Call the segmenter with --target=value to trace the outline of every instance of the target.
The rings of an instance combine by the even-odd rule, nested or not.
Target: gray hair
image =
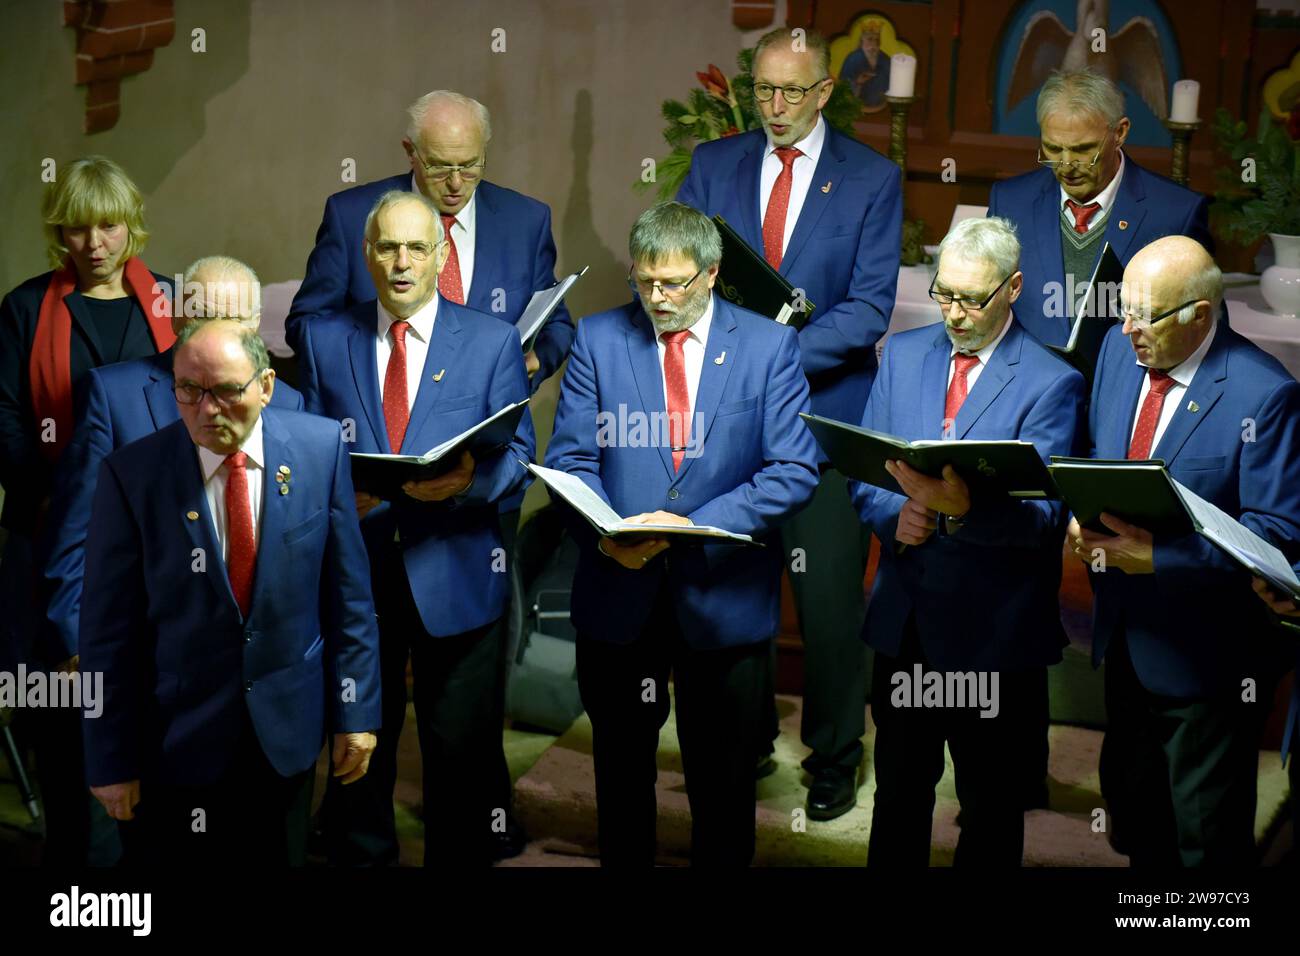
[[[804,32],[803,45],[805,51],[814,54],[821,79],[830,78],[830,56],[827,40],[820,32],[809,28],[799,28]],[[756,65],[761,53],[768,48],[780,44],[787,44],[793,49],[794,42],[791,28],[781,27],[768,32],[759,39],[754,50],[753,61]]]
[[[371,239],[373,223],[379,213],[388,208],[403,202],[416,202],[424,206],[432,217],[435,225],[435,242],[441,243],[445,237],[440,212],[434,203],[421,193],[402,190],[387,190],[376,200],[365,220],[363,236],[367,241]]]
[[[407,108],[409,120],[405,136],[410,142],[415,143],[428,112],[434,105],[446,103],[460,106],[469,110],[476,115],[485,147],[491,137],[490,115],[486,107],[478,101],[457,92],[446,90],[435,90],[420,97]]]
[[[629,240],[629,252],[634,263],[656,264],[677,254],[687,254],[699,269],[706,269],[718,264],[722,256],[721,238],[715,225],[707,216],[692,207],[673,201],[657,203],[639,216],[632,228]]]
[[[243,306],[248,305],[248,318],[259,318],[261,313],[261,283],[253,269],[241,261],[223,254],[200,257],[188,266],[183,275],[181,289],[176,290],[177,296],[183,303],[196,293],[200,296],[196,314],[191,314],[186,317],[208,319],[235,317],[230,307],[234,306],[239,317],[245,317]],[[214,313],[209,315],[209,303],[205,294],[206,288],[193,289],[201,275],[205,281],[200,286],[218,285],[217,294],[212,304],[215,308]],[[229,302],[222,287],[228,284],[238,285],[241,294],[235,302]],[[186,312],[178,309],[178,313],[184,316]],[[192,305],[188,311],[195,312]],[[245,300],[244,289],[248,293]]]
[[[174,347],[177,354],[203,328],[223,322],[230,322],[231,326],[238,330],[240,344],[257,374],[271,367],[271,360],[265,343],[258,332],[227,319],[214,319],[212,320],[199,320],[188,323],[180,332]]]
[[[1223,298],[1223,282],[1221,268],[1211,260],[1205,267],[1193,273],[1184,286],[1184,296],[1198,301],[1205,300],[1211,304],[1211,323],[1216,322]],[[1189,324],[1196,314],[1196,303],[1192,302],[1177,313],[1178,324]]]
[[[1125,116],[1125,101],[1122,93],[1111,80],[1090,70],[1085,69],[1076,71],[1053,71],[1042,87],[1037,98],[1036,115],[1040,129],[1047,115],[1058,111],[1073,115],[1083,114],[1097,116],[1112,128]]]
[[[938,258],[941,262],[945,253],[950,251],[956,256],[964,260],[976,260],[992,264],[1000,275],[1010,276],[1018,269],[1021,247],[1017,238],[1014,224],[1008,219],[1000,217],[966,219],[960,222],[943,238],[938,247]]]

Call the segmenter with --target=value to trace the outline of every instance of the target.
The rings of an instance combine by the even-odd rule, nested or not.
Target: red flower
[[[708,73],[696,73],[697,78],[706,91],[711,95],[725,102],[730,102],[729,84],[727,78],[717,66],[710,63]]]

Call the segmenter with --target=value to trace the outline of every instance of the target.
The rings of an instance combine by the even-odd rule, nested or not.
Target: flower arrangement
[[[720,68],[710,63],[707,73],[695,73],[700,85],[691,90],[685,102],[673,99],[663,101],[661,113],[666,123],[664,137],[672,151],[657,162],[654,179],[638,181],[637,186],[642,191],[656,185],[659,199],[671,199],[689,172],[691,153],[696,143],[710,141],[761,127],[760,115],[752,91],[752,75],[753,49],[743,49],[737,56],[738,73],[729,80]],[[823,116],[830,125],[849,135],[853,135],[852,125],[862,113],[862,102],[853,94],[850,84],[836,80],[832,95],[823,111]]]

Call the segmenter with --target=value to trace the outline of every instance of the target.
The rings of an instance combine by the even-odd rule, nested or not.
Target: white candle
[[[897,97],[910,97],[914,95],[915,77],[917,62],[916,58],[905,54],[896,54],[891,57],[890,80],[886,95]]]
[[[1196,80],[1184,79],[1173,84],[1172,101],[1169,121],[1181,123],[1192,123],[1198,121],[1199,84]]]

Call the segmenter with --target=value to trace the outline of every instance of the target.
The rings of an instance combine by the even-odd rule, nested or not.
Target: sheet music
[[[540,329],[576,281],[587,272],[588,267],[584,266],[582,270],[568,276],[551,288],[537,291],[531,297],[528,304],[516,324],[522,343],[527,344]]]
[[[1280,580],[1288,583],[1293,592],[1300,589],[1300,582],[1286,557],[1280,550],[1210,502],[1205,500],[1171,477],[1172,482],[1202,533],[1238,558]]]

